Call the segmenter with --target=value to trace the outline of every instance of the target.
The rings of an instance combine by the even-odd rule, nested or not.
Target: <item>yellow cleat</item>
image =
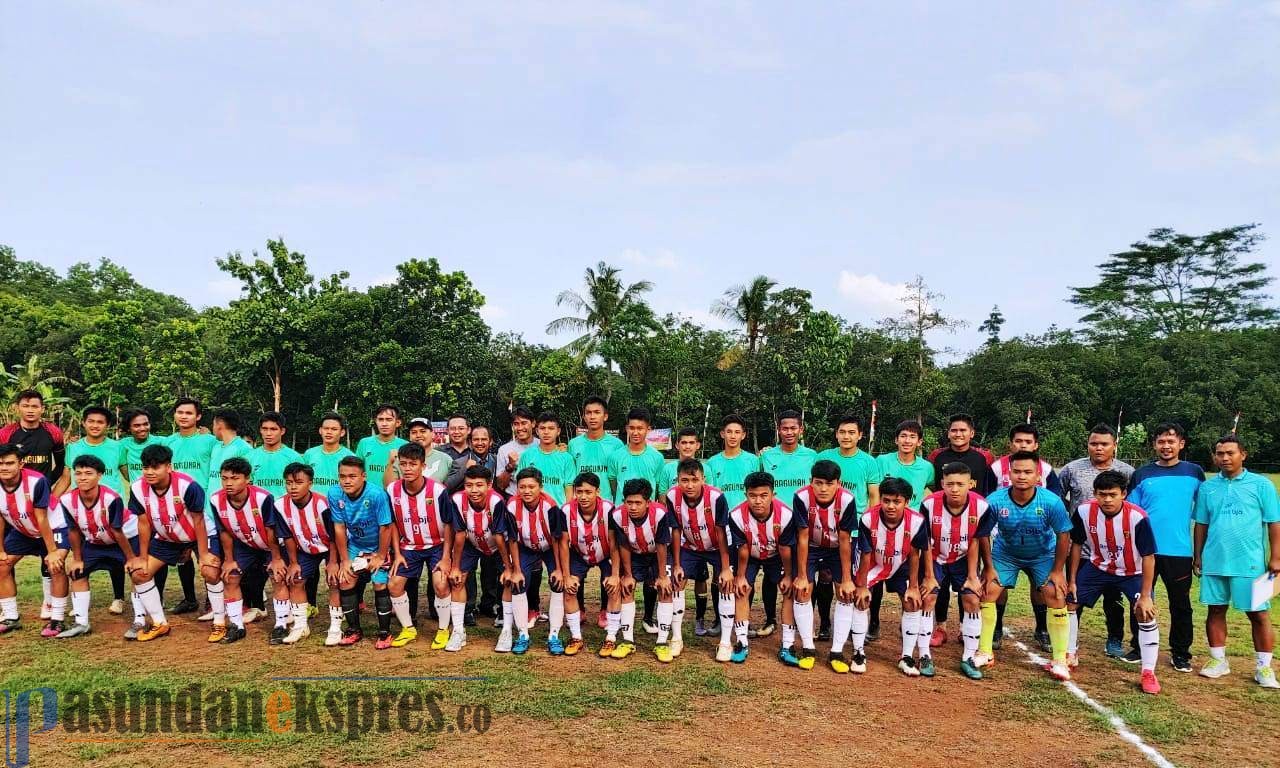
[[[829,658],[829,665],[833,672],[840,674],[846,674],[850,672],[850,665],[842,653],[838,654],[832,653]]]
[[[445,648],[448,643],[450,636],[450,631],[445,629],[438,629],[430,646],[432,650],[441,650]],[[416,638],[416,629],[413,634]]]
[[[208,637],[208,643],[219,643],[227,636],[227,625],[212,624],[210,635]]]
[[[611,640],[605,640],[597,654],[602,658],[610,658],[617,647],[615,641]]]
[[[402,647],[417,639],[417,630],[413,627],[403,627],[399,633],[391,642],[391,647]],[[433,642],[433,648],[436,648]]]
[[[668,644],[660,644],[655,647],[655,655],[658,660],[663,663],[670,663],[674,658]]]
[[[569,656],[577,655],[584,648],[584,641],[580,638],[574,638],[565,646],[564,655]]]
[[[811,654],[802,656],[798,659],[798,667],[803,670],[812,670],[815,663],[815,657]]]
[[[623,641],[617,645],[610,655],[614,659],[624,659],[632,654],[635,650],[635,646],[633,642]]]
[[[136,639],[139,642],[144,642],[168,635],[171,629],[167,623],[160,624],[147,628],[138,632]]]

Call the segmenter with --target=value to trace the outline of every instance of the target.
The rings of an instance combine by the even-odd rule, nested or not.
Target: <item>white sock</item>
[[[607,626],[606,631],[608,640],[616,642],[617,635],[621,624],[621,611],[609,611],[607,614]]]
[[[146,612],[151,619],[153,624],[158,626],[165,623],[165,616],[160,594],[153,579],[135,586],[135,591]]]
[[[620,628],[625,642],[634,642],[634,626],[636,614],[636,605],[634,602],[622,603],[620,621]]]
[[[854,611],[853,603],[844,603],[837,600],[833,606],[831,651],[835,654],[842,654],[844,646],[850,635]]]
[[[551,635],[558,635],[560,630],[563,626],[565,613],[564,602],[564,595],[562,591],[558,592],[553,591],[550,596],[549,603],[549,631]]]
[[[52,579],[48,576],[42,576],[41,579],[42,583],[43,605],[48,606],[52,604],[52,594],[51,590],[52,586]]]
[[[676,640],[682,640],[682,627],[686,604],[686,590],[681,590],[674,595],[672,604],[673,610],[671,626],[672,638]]]
[[[736,608],[736,596],[720,594],[717,598],[717,606],[720,628],[720,644],[730,645],[734,629],[734,619]]]
[[[51,596],[51,620],[62,621],[65,619],[68,598],[65,596],[60,597],[56,596]]]
[[[795,602],[793,608],[796,629],[800,637],[803,648],[811,650],[815,648],[813,627],[814,623],[813,601]]]
[[[1272,652],[1256,652],[1256,665],[1258,669],[1270,667],[1272,660]],[[1144,656],[1144,667],[1145,665],[1145,654]],[[1154,667],[1154,661],[1152,663]]]
[[[308,624],[308,603],[290,603],[291,609],[291,616],[294,628],[303,627]]]
[[[921,611],[902,612],[901,619],[902,657],[912,657],[917,646],[917,639],[920,628],[921,616]]]
[[[283,600],[273,599],[273,608],[275,616],[275,627],[286,627],[292,615],[292,608],[291,604],[287,599]]]
[[[668,602],[659,602],[656,607],[655,615],[658,625],[658,633],[656,643],[663,644],[668,642],[670,638],[671,628],[671,623],[674,607],[672,603]]]
[[[502,634],[509,635],[512,633],[514,621],[514,608],[513,601],[503,601],[502,604],[504,621],[502,627]]]
[[[1079,621],[1079,616],[1076,611],[1068,610],[1069,630],[1067,652],[1073,654],[1078,653]]]
[[[523,637],[528,635],[529,623],[529,606],[527,593],[522,592],[512,596],[512,608],[515,627],[518,632],[518,636]]]
[[[74,620],[77,625],[88,625],[91,593],[87,590],[82,592],[71,592],[72,610]]]
[[[862,610],[854,607],[851,619],[851,644],[855,653],[861,653],[864,649],[866,635],[869,627],[870,615],[868,610]]]
[[[1209,653],[1211,658],[1219,660],[1225,660],[1226,656],[1225,650],[1225,646],[1221,647],[1215,647],[1209,646]]]
[[[391,604],[393,612],[402,629],[413,628],[413,622],[410,609],[408,594],[402,594],[401,596],[391,596]]]
[[[143,623],[146,617],[146,611],[136,591],[131,591],[129,594],[134,617],[134,624],[139,624]]]
[[[206,587],[211,609],[213,613],[213,623],[219,625],[225,625],[227,612],[226,602],[224,598],[224,585],[220,582],[216,583],[207,583]]]
[[[735,621],[733,625],[733,630],[735,638],[735,642],[744,646],[748,645],[749,635],[748,637],[749,619],[742,621]]]
[[[240,629],[244,629],[243,614],[243,599],[231,600],[225,602],[225,606],[226,616],[232,625]]]
[[[15,620],[19,618],[19,614],[18,610],[16,597],[11,597],[7,598],[0,598],[0,612],[2,612],[4,619]]]
[[[931,657],[931,653],[930,642],[934,627],[934,614],[932,610],[923,610],[921,614],[917,638],[918,657],[923,658]]]
[[[967,660],[972,659],[977,651],[980,639],[982,620],[981,613],[964,612],[961,622],[961,629],[963,648],[962,659]]]
[[[451,601],[450,606],[450,615],[452,630],[454,632],[465,632],[465,621],[466,601]]]
[[[443,597],[436,597],[434,601],[438,620],[438,626],[440,630],[449,630],[451,621],[451,612],[452,598],[447,595]]]
[[[784,622],[782,626],[781,648],[792,648],[795,642],[796,630],[794,624],[789,624]]]
[[[1143,670],[1154,670],[1157,662],[1159,651],[1159,628],[1156,622],[1138,624],[1138,638],[1141,657],[1141,666]]]
[[[330,606],[330,629],[340,629],[344,618],[344,610],[339,606]]]
[[[582,639],[581,621],[581,611],[574,611],[574,612],[566,614],[565,618],[572,638],[578,640]]]

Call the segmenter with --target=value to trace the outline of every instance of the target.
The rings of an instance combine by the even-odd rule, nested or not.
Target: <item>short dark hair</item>
[[[555,424],[558,428],[560,425],[559,418],[555,412],[550,410],[545,410],[538,415],[535,421],[535,426],[536,426],[549,422]]]
[[[173,456],[172,450],[168,446],[161,444],[153,444],[145,447],[142,451],[140,457],[140,462],[144,468],[152,468],[171,463]]]
[[[214,421],[222,421],[226,427],[234,432],[239,433],[242,427],[242,421],[238,412],[233,409],[227,408],[215,411],[212,417]]]
[[[1127,479],[1121,472],[1114,470],[1107,470],[1098,474],[1093,481],[1093,488],[1095,492],[1102,490],[1119,489],[1123,492],[1127,487]]]
[[[244,457],[233,457],[227,459],[221,464],[220,473],[228,473],[248,477],[252,477],[252,466]]]
[[[296,476],[303,473],[309,480],[314,480],[315,473],[314,468],[307,464],[302,462],[292,462],[283,469],[283,478],[287,478]]]
[[[624,483],[622,491],[623,499],[635,495],[640,495],[647,499],[652,499],[653,487],[648,479],[640,478],[632,478]]]
[[[1039,443],[1040,435],[1038,428],[1032,424],[1028,423],[1020,423],[1011,428],[1009,434],[1010,441],[1018,434],[1024,434],[1031,435]]]
[[[629,422],[635,420],[643,421],[647,424],[652,424],[652,419],[650,411],[642,406],[634,406],[628,411],[626,419]]]
[[[451,421],[455,419],[462,419],[467,426],[470,427],[470,421],[468,417],[464,414],[460,412],[456,412],[451,414],[446,421],[446,424]]]
[[[762,487],[775,488],[775,479],[770,473],[763,471],[756,471],[748,474],[744,480],[744,489],[749,490]]]
[[[778,413],[776,420],[778,424],[787,419],[794,419],[803,425],[803,417],[801,413],[794,409],[786,409]]]
[[[82,420],[88,418],[88,416],[96,414],[103,416],[109,426],[113,425],[115,420],[114,415],[108,408],[96,405],[89,405],[82,412]]]
[[[72,469],[87,468],[91,469],[101,474],[106,473],[106,467],[103,461],[99,457],[91,455],[85,454],[77,457],[73,463]]]
[[[1212,448],[1216,451],[1222,444],[1232,443],[1236,444],[1241,452],[1247,452],[1247,447],[1244,441],[1235,433],[1230,433],[1220,436],[1214,443]]]
[[[942,467],[941,476],[944,478],[953,475],[962,474],[972,477],[972,471],[968,465],[962,462],[954,461],[946,464]]]
[[[487,466],[480,464],[476,464],[466,468],[463,474],[464,479],[482,479],[492,484],[493,478],[493,472]]]
[[[142,407],[138,407],[126,411],[123,418],[123,423],[126,428],[130,428],[135,420],[139,417],[145,416],[150,424],[152,418],[148,409]]]
[[[679,430],[677,434],[677,442],[680,438],[689,437],[693,437],[700,440],[700,433],[695,427],[686,427]]]
[[[1118,435],[1115,429],[1107,423],[1097,423],[1090,429],[1090,435],[1108,435],[1118,440]]]
[[[471,435],[474,439],[475,431],[483,429],[492,441],[492,431],[487,425],[483,424],[475,424],[471,426]]]
[[[366,465],[364,459],[355,455],[348,455],[341,459],[338,466],[341,468],[345,466],[354,467],[362,471],[366,471]]]
[[[322,414],[318,422],[318,426],[322,426],[325,421],[332,420],[337,421],[341,429],[345,431],[348,427],[346,418],[341,414],[335,411],[328,411]]]
[[[693,475],[694,474],[704,474],[705,470],[701,462],[697,459],[690,458],[680,460],[677,465],[677,476],[685,474]]]
[[[29,388],[19,391],[14,397],[13,403],[18,403],[24,400],[33,399],[37,399],[44,405],[44,397],[38,390]]]
[[[0,458],[10,456],[17,456],[21,459],[21,453],[17,444],[8,442],[0,444]]]
[[[1015,451],[1010,455],[1009,460],[1010,467],[1015,461],[1033,461],[1038,467],[1040,462],[1040,454],[1036,451]]]
[[[731,424],[737,424],[742,427],[744,431],[747,429],[747,422],[741,415],[735,412],[725,415],[720,422],[721,431],[722,430]]]
[[[947,421],[948,429],[956,422],[962,422],[968,425],[972,429],[976,431],[976,425],[972,416],[966,413],[961,412],[959,413],[955,413],[949,416]]]
[[[586,398],[583,403],[582,408],[584,411],[587,406],[595,404],[600,405],[604,410],[607,416],[609,409],[608,401],[598,395],[591,395]]]
[[[810,474],[812,479],[818,479],[831,482],[840,480],[841,472],[840,466],[835,461],[824,459],[818,461],[812,466]]]
[[[274,423],[282,429],[287,429],[285,417],[278,411],[268,411],[261,414],[259,421],[259,425],[269,422]]]
[[[840,426],[847,424],[852,424],[857,427],[859,432],[865,431],[865,423],[863,418],[859,415],[852,413],[846,413],[838,417],[835,427],[838,430]]]
[[[172,410],[175,412],[180,407],[184,405],[193,405],[198,417],[203,417],[203,407],[199,400],[191,397],[180,397],[175,402]]]
[[[895,435],[899,434],[905,431],[912,432],[920,438],[923,438],[923,426],[920,421],[913,419],[907,419],[898,423],[895,430]]]
[[[522,405],[514,407],[511,411],[510,416],[510,421],[513,422],[518,418],[523,418],[531,421],[535,421],[535,416],[531,409]]]
[[[385,412],[390,411],[397,419],[401,418],[401,412],[398,406],[388,403],[381,403],[373,410],[373,419]]]
[[[586,485],[599,489],[601,484],[599,476],[593,472],[581,472],[574,478],[573,485],[575,488],[579,486]],[[588,400],[587,405],[593,401]]]
[[[543,474],[537,467],[529,466],[519,471],[516,475],[516,480],[517,484],[524,479],[534,479],[541,485],[543,482]]]
[[[885,496],[899,496],[910,501],[914,493],[912,486],[906,481],[900,478],[892,477],[888,477],[881,481],[879,485],[879,493],[882,498]]]
[[[1187,436],[1185,428],[1179,423],[1166,421],[1157,424],[1151,434],[1151,440],[1153,444],[1155,439],[1164,434],[1172,432],[1178,439],[1186,440]]]
[[[409,442],[397,448],[397,457],[413,461],[424,462],[426,457],[426,450],[424,446],[414,442]]]

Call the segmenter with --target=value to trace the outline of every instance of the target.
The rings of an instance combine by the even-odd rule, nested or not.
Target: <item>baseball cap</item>
[[[430,421],[426,418],[420,416],[409,419],[407,427],[411,429],[416,426],[420,426],[428,430],[432,430],[432,426]]]

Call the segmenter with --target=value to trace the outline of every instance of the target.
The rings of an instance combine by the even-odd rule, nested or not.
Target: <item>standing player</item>
[[[809,482],[811,469],[818,455],[815,451],[801,444],[804,427],[802,415],[796,410],[785,410],[779,413],[776,426],[778,445],[763,450],[760,455],[762,470],[769,473],[775,479],[775,494],[789,503],[797,491]],[[775,625],[777,598],[776,587],[766,580],[762,594],[762,602],[765,613],[765,622],[757,636],[766,636],[772,633]],[[826,591],[827,611],[830,606],[830,586],[828,582]]]
[[[823,459],[812,466],[810,483],[795,493],[793,507],[798,519],[807,521],[807,532],[798,537],[796,568],[801,568],[801,554],[808,582],[815,585],[819,574],[825,573],[829,584],[842,584],[844,597],[835,607],[835,633],[843,639],[850,631],[853,608],[851,597],[855,539],[858,534],[858,514],[853,493],[841,486],[839,465],[832,461]],[[845,673],[850,669],[841,654],[832,653],[828,661],[835,672]],[[804,611],[797,593],[797,625],[802,624]],[[808,648],[812,648],[812,607],[808,607],[810,635]]]
[[[792,590],[793,549],[796,545],[798,524],[794,510],[775,497],[773,490],[773,478],[766,472],[753,472],[744,479],[747,499],[729,512],[729,531],[732,547],[738,551],[735,569],[735,645],[729,660],[735,663],[743,663],[748,655],[749,604],[746,599],[757,575],[763,570],[765,580],[773,580],[784,598],[790,598]],[[784,625],[791,625],[793,620],[791,600],[784,600],[782,618]],[[799,664],[784,643],[778,658],[789,665]]]
[[[409,442],[397,434],[401,426],[401,413],[397,406],[384,403],[376,407],[373,418],[375,430],[375,434],[360,438],[354,453],[365,461],[367,473],[376,478],[383,477],[386,469],[396,463],[398,449]]]
[[[267,490],[275,499],[283,499],[286,494],[287,477],[285,471],[288,466],[302,461],[302,455],[283,443],[287,429],[284,417],[278,412],[270,411],[262,414],[259,420],[259,435],[261,439],[261,445],[251,450],[247,457],[253,467],[252,484]]]
[[[550,572],[550,630],[547,650],[553,655],[563,655],[564,649],[558,633],[563,621],[564,602],[563,593],[565,565],[560,562],[561,550],[555,541],[566,534],[564,512],[543,489],[541,473],[535,467],[527,467],[517,473],[517,492],[509,507],[505,528],[508,544],[508,572],[505,578],[511,597],[509,601],[504,597],[504,614],[508,601],[515,615],[505,617],[497,651],[522,654],[527,651],[530,641],[528,630],[530,619],[525,591],[533,573],[541,571],[544,565]],[[512,643],[511,627],[513,623],[519,634]]]
[[[50,574],[50,614],[48,622],[41,632],[42,637],[54,637],[65,630],[64,620],[67,602],[68,584],[64,563],[68,550],[66,527],[54,528],[49,515],[49,484],[45,476],[35,470],[25,468],[19,447],[13,443],[2,443],[0,447],[0,565],[0,635],[21,628],[17,603],[16,566],[24,556],[35,555]]]
[[[1155,426],[1152,437],[1155,460],[1135,470],[1130,479],[1129,501],[1146,510],[1156,543],[1155,570],[1163,585],[1169,604],[1171,666],[1178,672],[1190,672],[1192,668],[1191,644],[1193,633],[1193,614],[1190,599],[1192,580],[1192,556],[1191,519],[1198,491],[1206,476],[1198,464],[1181,460],[1180,456],[1186,445],[1186,432],[1179,424],[1166,422]],[[1130,627],[1135,643],[1137,631],[1136,622]]]
[[[286,541],[292,541],[288,574],[289,597],[292,604],[292,626],[281,642],[291,645],[310,635],[308,620],[315,596],[307,593],[323,574],[327,577],[330,624],[325,641],[325,646],[336,646],[341,640],[343,614],[338,590],[339,554],[334,542],[334,526],[327,500],[312,490],[313,468],[299,460],[282,469],[286,492],[279,505],[280,518],[291,534]]]
[[[731,641],[735,610],[733,594],[733,576],[726,535],[729,509],[723,493],[706,483],[701,463],[692,457],[679,461],[676,482],[666,494],[665,500],[672,523],[673,568],[672,581],[674,586],[671,652],[673,657],[679,656],[683,647],[682,618],[686,604],[685,587],[690,575],[706,589],[708,570],[718,586],[721,640],[717,653],[718,661],[728,661],[732,651]],[[704,594],[701,598],[704,607],[707,598]],[[699,618],[698,630],[703,629]]]
[[[746,501],[745,478],[752,473],[760,471],[761,467],[759,457],[752,453],[743,450],[742,444],[746,436],[747,422],[738,414],[729,414],[722,419],[720,432],[723,450],[706,461],[706,482],[724,492],[727,505],[732,509]]]
[[[635,587],[640,584],[652,586],[657,594],[656,616],[658,627],[655,655],[660,662],[669,663],[673,658],[669,642],[673,609],[669,559],[669,549],[671,541],[671,524],[665,504],[652,501],[654,489],[647,479],[634,477],[625,481],[621,494],[624,502],[614,508],[610,521],[614,545],[611,555],[611,570],[619,576],[618,585],[621,601],[617,627],[611,613],[608,628],[608,639],[613,640],[619,627],[624,638],[610,653],[611,658],[622,659],[634,652]],[[629,444],[632,418],[629,414]]]
[[[1251,624],[1256,660],[1255,681],[1264,688],[1280,688],[1271,665],[1274,639],[1268,611],[1271,602],[1254,603],[1252,595],[1253,581],[1267,572],[1274,578],[1280,575],[1280,504],[1275,487],[1266,477],[1249,472],[1244,466],[1248,450],[1234,433],[1219,438],[1214,445],[1214,460],[1220,472],[1200,486],[1193,517],[1195,523],[1193,569],[1200,577],[1200,599],[1208,608],[1206,631],[1211,660],[1199,670],[1203,677],[1218,678],[1231,672],[1225,655],[1227,634],[1226,615],[1229,606],[1245,612]]]
[[[243,456],[225,459],[221,466],[221,488],[210,496],[210,505],[215,511],[215,528],[223,557],[222,576],[227,619],[230,624],[220,642],[228,645],[246,637],[242,583],[250,584],[250,574],[256,572],[268,573],[275,585],[274,598],[275,624],[268,640],[273,644],[279,644],[286,635],[290,612],[288,601],[288,588],[285,583],[286,567],[279,540],[289,536],[289,530],[277,514],[274,499],[264,489],[251,485],[252,466]],[[296,559],[295,547],[288,547]]]
[[[501,571],[503,567],[503,552],[507,547],[505,524],[508,518],[507,506],[501,494],[492,487],[493,473],[489,467],[477,464],[465,469],[464,488],[452,496],[455,517],[453,524],[454,537],[450,561],[454,567],[449,579],[452,586],[451,605],[451,623],[453,627],[445,651],[459,652],[466,643],[465,616],[462,625],[458,623],[459,616],[457,612],[460,600],[465,601],[468,578],[476,569]],[[493,581],[499,580],[495,573]]]
[[[327,500],[334,526],[334,543],[341,561],[338,579],[340,602],[347,625],[338,644],[349,648],[364,639],[360,621],[360,607],[365,584],[371,583],[374,591],[375,605],[382,626],[382,615],[386,616],[388,631],[391,608],[388,586],[394,532],[390,501],[385,489],[368,483],[363,460],[353,454],[342,457],[337,466],[338,486],[329,488]]]
[[[582,649],[581,608],[586,575],[593,567],[599,570],[601,585],[602,615],[609,613],[617,614],[620,620],[621,603],[616,584],[611,592],[605,585],[612,572],[610,559],[614,544],[609,530],[614,506],[600,495],[600,477],[593,472],[582,472],[574,479],[574,498],[564,507],[567,535],[563,540],[566,551],[561,559],[569,565],[565,588],[565,617],[570,630],[571,639],[564,651],[565,655],[577,655]],[[611,655],[616,648],[616,641],[609,640],[601,650],[600,656]]]
[[[605,426],[609,417],[608,402],[598,396],[591,396],[586,399],[582,407],[582,420],[587,433],[573,437],[568,443],[568,450],[574,462],[577,474],[594,473],[601,481],[606,489],[612,488],[608,475],[610,455],[625,446],[621,439],[605,432]]]
[[[1124,594],[1139,625],[1142,658],[1141,687],[1146,694],[1158,694],[1161,689],[1154,670],[1159,650],[1159,635],[1153,596],[1155,568],[1155,544],[1150,525],[1143,509],[1125,500],[1126,476],[1115,470],[1099,473],[1093,480],[1094,499],[1076,506],[1072,518],[1069,596],[1070,626],[1068,666],[1076,666],[1079,628],[1077,606],[1091,608],[1108,584]]]
[[[173,470],[191,477],[207,492],[209,487],[207,483],[213,473],[212,458],[217,439],[214,435],[200,431],[203,410],[199,400],[183,396],[176,401],[172,414],[176,431],[165,438],[165,444],[171,449]],[[183,598],[171,611],[177,615],[198,610],[195,588],[195,564],[191,559],[191,551],[187,550],[177,565],[178,572],[183,592]],[[204,508],[206,530],[212,537],[211,512]],[[212,610],[207,610],[200,620],[209,620],[213,618]]]
[[[920,422],[911,418],[897,424],[895,442],[898,451],[877,456],[876,460],[883,477],[897,477],[907,481],[913,489],[913,494],[908,506],[914,509],[918,509],[935,481],[936,473],[933,464],[918,454],[923,438],[923,428]]]
[[[321,416],[318,432],[322,443],[309,449],[302,456],[302,460],[313,468],[315,475],[313,486],[315,492],[328,496],[331,490],[338,486],[338,473],[342,460],[356,455],[341,443],[347,432],[347,421],[340,413],[330,411]]]
[[[498,580],[502,568],[497,553],[491,553],[482,559],[479,571],[480,581],[478,585],[476,568],[468,572],[465,586],[467,606],[464,612],[464,627],[475,626],[477,612],[494,619],[494,611],[500,604],[501,587]],[[477,465],[490,471],[490,487],[497,471],[497,462],[493,447],[491,430],[485,425],[476,424],[471,428],[468,453],[454,460],[444,485],[454,495],[464,490],[466,470]]]
[[[43,396],[37,390],[29,389],[18,392],[13,400],[19,419],[0,428],[0,444],[12,444],[17,447],[24,466],[43,475],[47,484],[47,490],[52,488],[62,470],[65,460],[65,446],[63,433],[56,424],[44,420],[45,408]],[[43,600],[40,615],[41,619],[49,620],[52,602],[52,576],[42,560],[41,567]]]
[[[121,495],[100,481],[108,472],[108,467],[99,456],[84,454],[75,458],[72,465],[75,486],[59,497],[54,516],[60,523],[51,527],[66,527],[70,553],[66,560],[64,569],[70,581],[73,624],[59,634],[58,638],[68,638],[86,634],[90,631],[89,613],[90,603],[90,575],[97,570],[117,570],[123,575],[124,564],[135,557],[137,534],[137,519],[126,513]]]
[[[979,652],[973,662],[980,668],[992,661],[992,641],[995,630],[995,603],[1016,585],[1019,573],[1026,573],[1031,580],[1032,589],[1039,589],[1048,610],[1047,625],[1052,651],[1051,675],[1060,680],[1071,679],[1066,657],[1069,634],[1069,622],[1066,607],[1067,590],[1065,568],[1070,549],[1071,523],[1060,497],[1040,485],[1040,457],[1037,453],[1021,451],[1010,456],[1011,487],[999,489],[987,497],[989,513],[995,516],[996,529],[991,551],[995,579],[989,577],[982,607],[983,623]]]
[[[82,413],[83,437],[67,446],[65,454],[66,466],[53,491],[54,500],[60,499],[73,484],[73,469],[76,459],[82,456],[93,456],[99,459],[107,469],[99,478],[99,482],[113,491],[120,498],[123,494],[124,483],[118,470],[121,447],[119,441],[107,437],[107,431],[114,423],[114,415],[109,409],[99,406],[88,406]],[[113,598],[109,611],[114,614],[122,614],[124,603],[124,560],[116,558],[108,558],[98,563],[98,567],[108,572],[112,584]]]
[[[149,445],[163,443],[164,439],[151,433],[151,417],[144,408],[127,411],[123,419],[123,425],[130,435],[119,440],[120,452],[117,462],[126,490],[142,473],[141,452]]]
[[[542,475],[544,491],[554,499],[557,505],[562,506],[572,493],[572,485],[575,472],[573,459],[570,453],[562,449],[559,443],[561,429],[558,419],[553,411],[545,411],[537,417],[535,429],[538,439],[537,447],[522,452],[517,467],[517,471],[530,467],[536,467]]]
[[[985,591],[983,575],[994,573],[991,562],[991,534],[996,521],[986,500],[971,490],[972,479],[969,467],[961,462],[953,462],[943,467],[942,489],[926,497],[920,508],[930,527],[933,577],[943,590],[953,590],[959,596],[962,613],[961,632],[963,647],[960,669],[968,679],[981,679],[983,674],[973,661],[978,650],[982,627],[981,600]],[[924,594],[924,608],[921,638],[930,637],[936,595]],[[946,632],[940,620],[938,630]],[[922,645],[921,654],[930,654]],[[923,664],[920,673],[926,674]]]
[[[534,415],[530,409],[524,406],[515,406],[511,411],[511,421],[512,439],[499,447],[497,456],[498,474],[496,480],[496,488],[508,498],[515,496],[517,467],[521,456],[524,452],[536,446],[537,442],[534,437]]]
[[[656,501],[668,490],[662,484],[665,473],[665,460],[661,453],[647,443],[652,421],[648,409],[634,406],[628,413],[625,428],[627,440],[625,447],[610,454],[608,473],[612,487],[612,496],[615,506],[622,506],[624,485],[631,479],[647,480],[654,495],[649,501]],[[651,584],[644,582],[643,592],[644,600],[643,627],[650,635],[658,632],[654,614],[657,601],[657,593]]]

